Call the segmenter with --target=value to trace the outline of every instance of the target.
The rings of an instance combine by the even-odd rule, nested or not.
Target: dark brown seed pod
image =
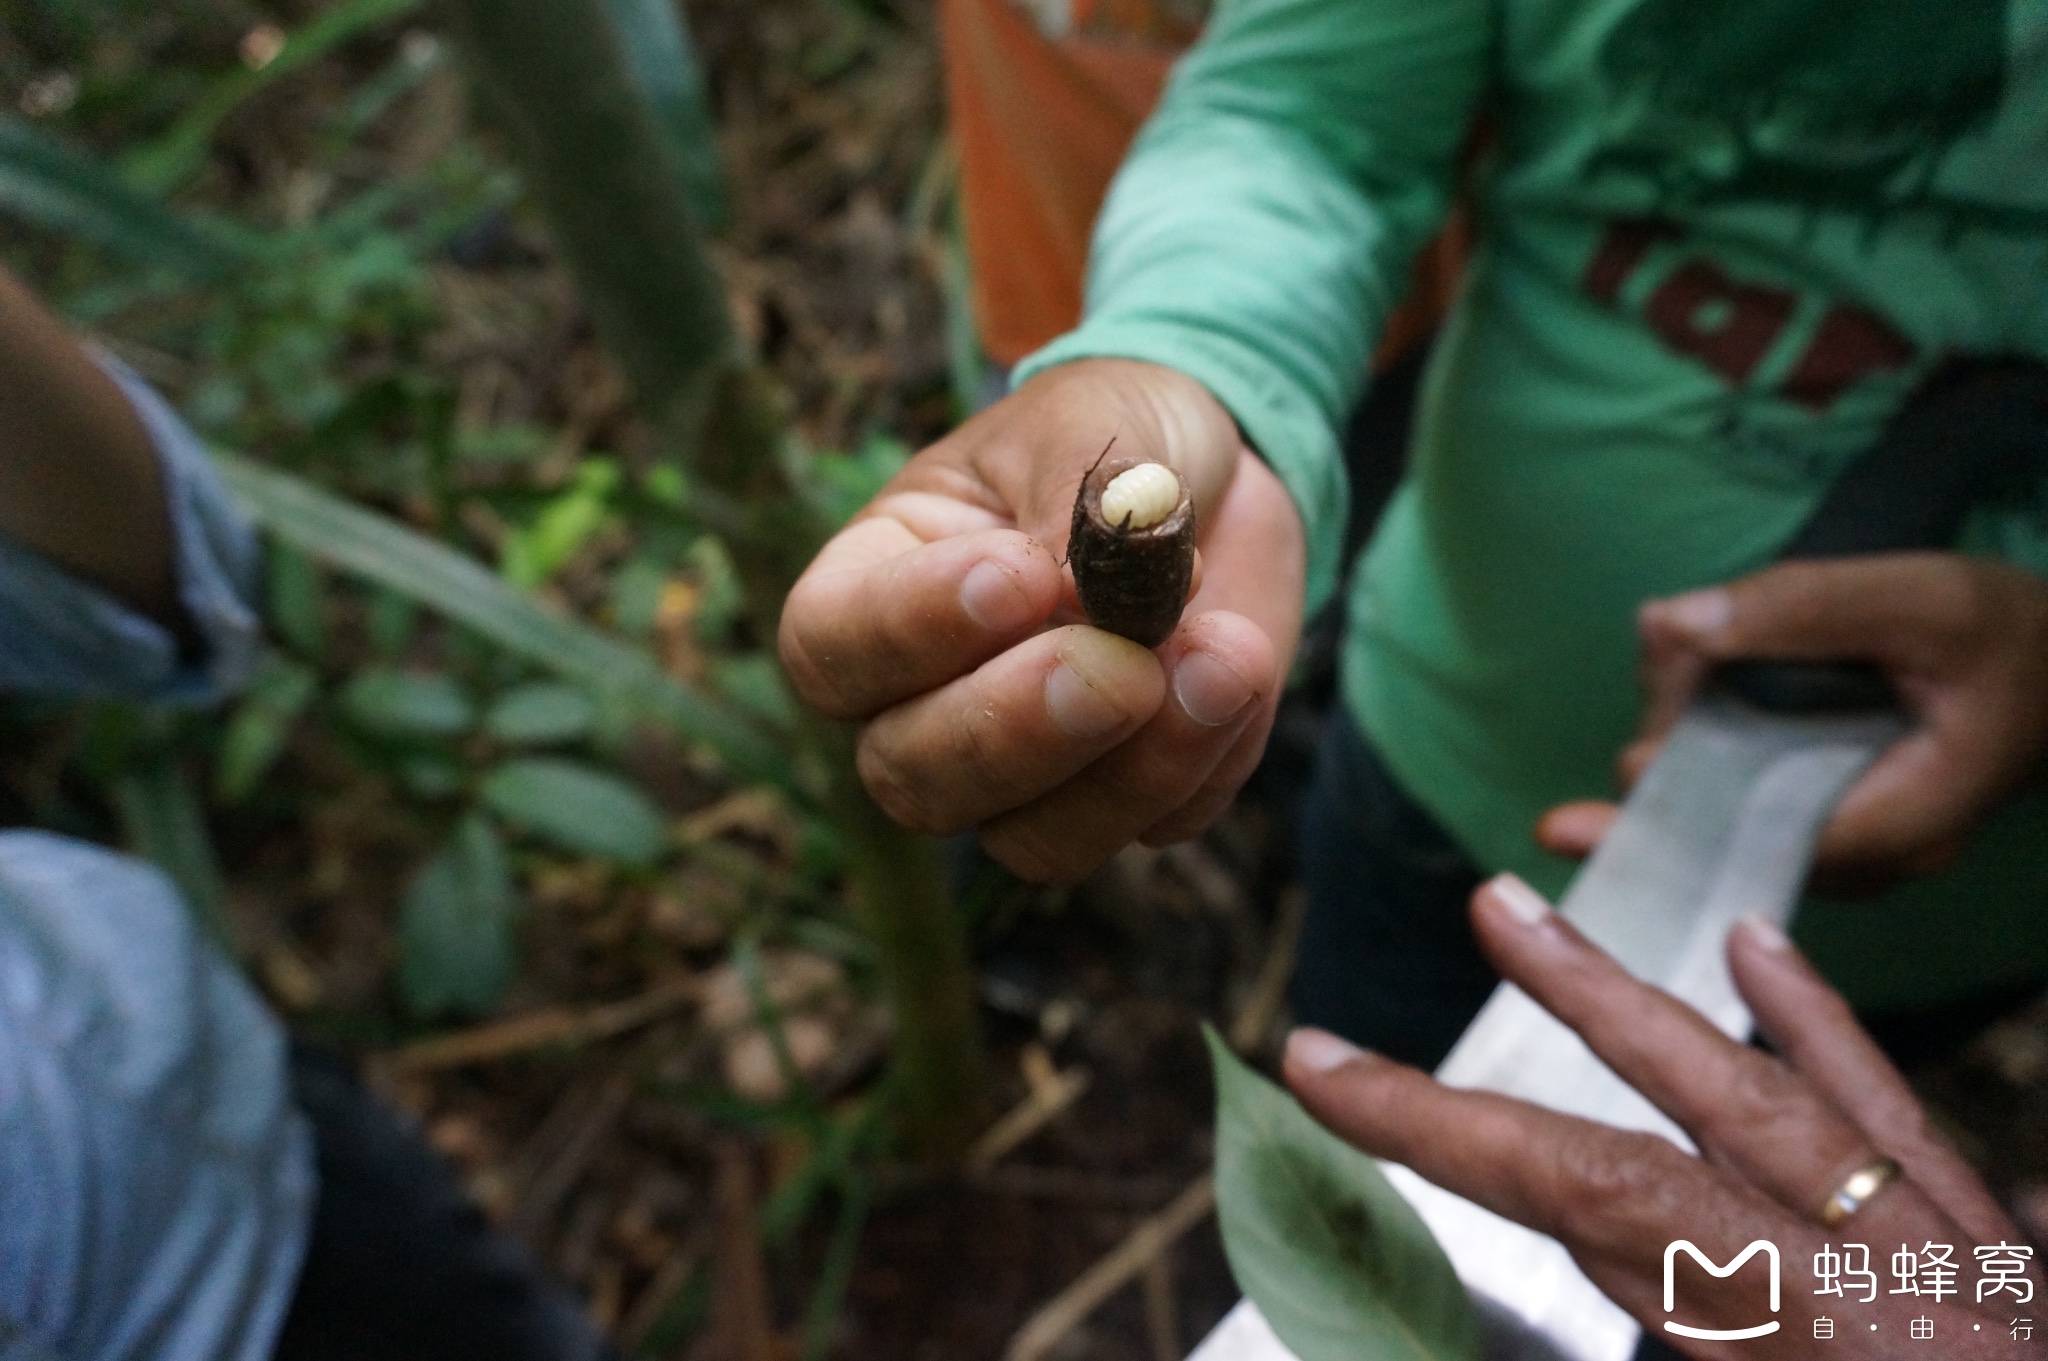
[[[1180,619],[1193,577],[1197,529],[1191,493],[1183,476],[1165,465],[1137,459],[1108,460],[1107,449],[1083,480],[1074,505],[1068,553],[1080,601],[1091,623],[1150,649],[1167,640]],[[1104,516],[1103,497],[1112,482],[1138,469],[1113,498],[1116,524]],[[1178,498],[1165,510],[1169,475]]]

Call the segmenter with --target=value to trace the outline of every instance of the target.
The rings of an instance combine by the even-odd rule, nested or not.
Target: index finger
[[[851,524],[832,539],[792,590],[784,606],[778,641],[784,668],[800,696],[829,718],[858,719],[949,682],[1039,630],[1058,604],[1063,586],[1060,569],[1047,548],[986,512],[925,493],[886,498],[874,515]]]
[[[1708,1231],[1707,1216],[1739,1219],[1726,1235],[1738,1242],[1779,1229],[1784,1221],[1757,1193],[1658,1135],[1624,1130],[1565,1115],[1496,1093],[1448,1088],[1422,1072],[1369,1053],[1320,1031],[1297,1031],[1289,1040],[1283,1067],[1289,1088],[1317,1120],[1367,1153],[1407,1166],[1425,1179],[1507,1218],[1558,1239],[1578,1254],[1619,1261],[1656,1260],[1678,1223],[1697,1233]]]

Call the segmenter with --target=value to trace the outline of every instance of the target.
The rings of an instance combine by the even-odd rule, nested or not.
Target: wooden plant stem
[[[734,562],[757,639],[771,645],[786,593],[828,532],[792,481],[781,395],[737,340],[721,279],[708,257],[653,111],[632,76],[604,0],[440,0],[440,14],[462,52],[484,109],[500,128],[579,286],[593,322],[665,445],[707,500],[721,506],[720,533]],[[894,1066],[909,1144],[928,1161],[964,1150],[979,1121],[984,1062],[976,1024],[973,977],[961,923],[934,843],[896,828],[868,800],[854,772],[851,734],[841,727],[814,721],[802,734],[822,769],[819,794],[848,845],[852,897],[875,946],[881,983],[895,1018]]]

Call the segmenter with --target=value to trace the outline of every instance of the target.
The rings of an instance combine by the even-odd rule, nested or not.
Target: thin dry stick
[[[984,1173],[1072,1105],[1089,1088],[1091,1077],[1087,1069],[1076,1067],[1056,1074],[1046,1083],[1034,1086],[1030,1093],[983,1134],[967,1154],[965,1166],[970,1175]]]
[[[1146,1266],[1142,1279],[1142,1285],[1148,1336],[1155,1361],[1183,1361],[1184,1353],[1180,1342],[1177,1302],[1169,1259],[1164,1253]]]
[[[630,999],[585,1009],[551,1008],[412,1043],[383,1056],[377,1064],[389,1076],[410,1075],[488,1062],[551,1046],[589,1043],[610,1038],[656,1021],[686,1006],[698,993],[694,978],[669,981]]]
[[[1297,885],[1288,889],[1282,898],[1272,942],[1251,987],[1230,1026],[1228,1038],[1231,1048],[1241,1054],[1253,1052],[1263,1043],[1284,1003],[1286,988],[1295,965],[1305,911],[1305,895]]]
[[[716,1204],[719,1244],[716,1261],[716,1285],[711,1313],[711,1353],[721,1361],[778,1361],[779,1347],[773,1326],[767,1279],[756,1222],[753,1156],[744,1143],[727,1139],[718,1148]]]
[[[1205,1172],[1188,1186],[1164,1210],[1140,1223],[1126,1238],[1032,1316],[1012,1338],[1004,1361],[1039,1361],[1092,1312],[1172,1247],[1177,1240],[1211,1213],[1215,1204],[1214,1176]]]
[[[638,1295],[619,1328],[618,1340],[628,1354],[637,1353],[648,1336],[661,1321],[675,1299],[680,1296],[709,1250],[709,1230],[700,1230],[667,1257]]]
[[[520,1199],[508,1225],[515,1236],[530,1242],[536,1241],[589,1168],[628,1106],[634,1089],[630,1078],[617,1074],[604,1082],[567,1134],[555,1155],[541,1168]]]

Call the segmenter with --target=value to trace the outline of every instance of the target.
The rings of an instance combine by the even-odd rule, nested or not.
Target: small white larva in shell
[[[1111,480],[1103,490],[1100,500],[1100,512],[1104,522],[1114,528],[1124,527],[1127,515],[1129,530],[1147,529],[1166,519],[1178,506],[1180,499],[1180,482],[1172,470],[1158,463],[1145,463],[1128,469]]]

